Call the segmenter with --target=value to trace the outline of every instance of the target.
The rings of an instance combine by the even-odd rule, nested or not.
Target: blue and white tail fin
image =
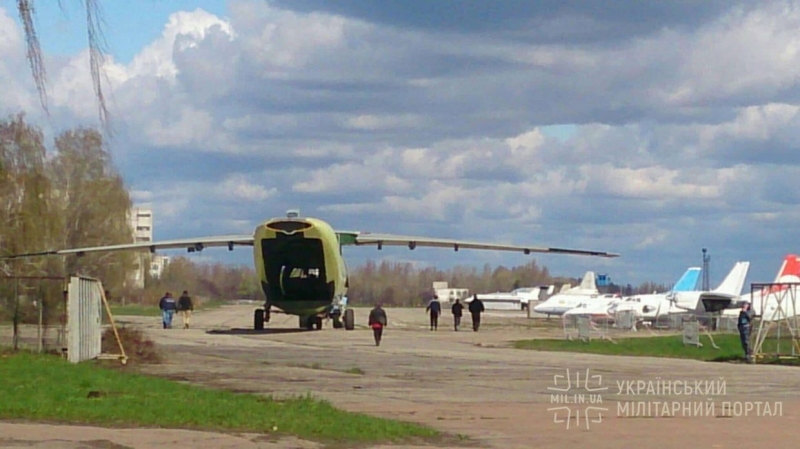
[[[746,261],[741,261],[736,263],[732,269],[723,281],[713,292],[718,293],[735,296],[740,296],[749,268],[750,263]]]
[[[671,292],[675,292],[696,291],[696,286],[700,275],[701,269],[700,267],[690,267],[679,279],[674,285]]]

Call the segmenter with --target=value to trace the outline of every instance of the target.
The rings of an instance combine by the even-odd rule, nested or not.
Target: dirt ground
[[[436,332],[429,331],[424,309],[387,309],[389,320],[382,345],[376,348],[365,325],[368,309],[356,309],[357,330],[349,332],[326,327],[320,331],[299,331],[296,317],[274,315],[265,332],[251,331],[253,305],[238,305],[197,313],[191,329],[161,329],[159,317],[116,317],[122,325],[142,327],[166,353],[166,363],[146,368],[148,372],[179,380],[243,392],[280,395],[309,394],[325,398],[343,409],[422,423],[451,433],[466,435],[483,446],[499,448],[616,447],[795,447],[800,431],[800,377],[796,368],[630,357],[514,350],[508,347],[510,340],[563,335],[559,328],[535,326],[520,312],[486,312],[480,332],[472,332],[467,316],[460,332],[453,332],[451,316],[445,316]],[[0,422],[0,447],[142,447],[207,447],[278,448],[317,447],[297,440],[273,441],[258,435],[230,435],[172,430],[120,430]],[[682,386],[724,381],[724,395],[686,394]],[[649,416],[632,416],[638,402],[650,402]],[[681,391],[646,391],[646,386],[659,383]],[[737,403],[732,413],[722,411],[723,402]],[[566,398],[580,404],[555,403]],[[591,409],[586,421],[586,407],[598,407],[604,410]],[[555,391],[568,385],[567,392]],[[769,414],[762,406],[769,402]]]

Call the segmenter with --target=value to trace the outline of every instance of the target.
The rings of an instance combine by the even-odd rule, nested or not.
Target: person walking
[[[441,304],[438,299],[438,296],[434,295],[433,299],[431,300],[426,308],[426,312],[430,312],[430,331],[438,330],[438,319],[441,313]]]
[[[455,331],[458,331],[463,313],[464,306],[460,302],[457,298],[455,302],[451,308],[454,320],[454,327]]]
[[[382,338],[383,328],[389,324],[385,310],[382,308],[380,303],[377,303],[371,311],[369,315],[368,325],[373,329],[373,333],[376,346],[379,346]]]
[[[175,300],[172,296],[170,292],[166,292],[165,296],[160,299],[159,306],[162,312],[162,321],[164,329],[172,328],[172,323],[173,317],[177,308]]]
[[[485,311],[482,301],[479,300],[476,293],[473,298],[468,307],[472,317],[473,329],[476,333],[479,330],[481,318],[481,313]]]
[[[178,305],[177,309],[182,318],[183,324],[184,329],[188,329],[190,325],[191,318],[193,310],[193,304],[191,299],[189,295],[188,296],[188,291],[184,290],[181,296],[178,301]]]
[[[751,325],[753,314],[750,303],[744,303],[739,314],[737,326],[739,331],[742,348],[745,354],[745,357],[748,362],[752,362],[752,356],[749,341],[751,330]]]

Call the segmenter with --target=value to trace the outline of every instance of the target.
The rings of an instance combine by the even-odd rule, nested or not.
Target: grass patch
[[[713,347],[707,335],[702,335],[700,341],[704,346],[698,347],[684,345],[682,335],[616,339],[616,343],[605,340],[595,340],[588,342],[577,340],[553,339],[539,339],[515,341],[512,346],[519,349],[546,351],[587,353],[607,355],[640,356],[692,359],[706,361],[731,361],[743,359],[743,353],[738,334],[718,334],[712,336],[719,349]],[[778,340],[769,338],[764,341],[763,351],[767,353],[776,351]],[[790,349],[788,340],[783,340],[780,347],[785,351]],[[776,360],[772,363],[789,364],[787,360]]]
[[[92,364],[71,364],[57,357],[23,353],[0,355],[0,419],[22,419],[115,426],[138,426],[251,432],[293,435],[303,439],[328,442],[366,443],[389,442],[402,442],[439,437],[438,431],[418,425],[346,412],[335,408],[327,402],[309,397],[302,397],[281,401],[249,394],[242,394],[182,384],[164,379],[102,368]]]
[[[111,313],[115,316],[161,316],[161,312],[159,308],[154,306],[136,305],[138,304],[130,305],[114,305],[110,305]]]
[[[360,375],[364,375],[365,373],[366,372],[359,367],[353,367],[345,371],[345,373],[352,374]]]

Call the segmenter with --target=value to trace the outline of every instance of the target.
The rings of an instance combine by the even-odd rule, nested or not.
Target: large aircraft
[[[726,316],[737,316],[742,303],[747,302],[751,304],[754,313],[765,321],[779,320],[800,314],[796,307],[800,306],[797,302],[798,285],[773,285],[757,291],[752,291],[734,300],[722,313]],[[785,257],[773,283],[777,284],[800,283],[800,256],[790,254]],[[782,312],[777,311],[780,304]]]
[[[298,316],[301,327],[321,329],[323,319],[332,318],[334,328],[354,329],[355,323],[354,313],[343,300],[349,286],[346,264],[342,255],[342,246],[374,245],[379,250],[386,246],[406,246],[412,250],[418,247],[436,247],[440,248],[515,251],[526,254],[541,253],[606,257],[618,257],[618,254],[597,251],[510,245],[351,231],[338,231],[322,220],[300,216],[298,210],[289,210],[286,217],[272,218],[257,226],[253,234],[210,237],[55,250],[5,256],[0,259],[53,255],[81,255],[96,252],[135,250],[155,252],[160,249],[185,249],[189,252],[201,251],[208,247],[227,247],[230,251],[236,246],[252,246],[256,271],[259,275],[266,301],[263,309],[259,308],[254,313],[254,329],[261,330],[269,319],[272,306],[284,313]]]
[[[697,291],[696,287],[701,271],[701,267],[690,267],[683,274],[674,285],[670,291],[662,293],[658,293],[633,295],[611,306],[608,311],[612,316],[620,312],[631,311],[637,320],[655,320],[660,316],[672,313],[685,313],[685,310],[675,308],[673,302],[669,298],[673,298],[677,292],[693,292]]]
[[[533,311],[537,313],[546,314],[548,318],[552,315],[560,316],[569,310],[582,304],[594,301],[603,301],[615,295],[601,295],[596,286],[595,272],[587,271],[581,281],[580,285],[558,293],[552,296],[543,302],[534,307]]]
[[[667,299],[672,302],[677,310],[674,312],[679,313],[692,312],[698,314],[718,312],[736,305],[736,301],[740,298],[741,293],[749,268],[750,263],[746,261],[740,261],[735,263],[732,269],[726,277],[716,289],[709,291],[695,291],[673,292],[667,295]]]

